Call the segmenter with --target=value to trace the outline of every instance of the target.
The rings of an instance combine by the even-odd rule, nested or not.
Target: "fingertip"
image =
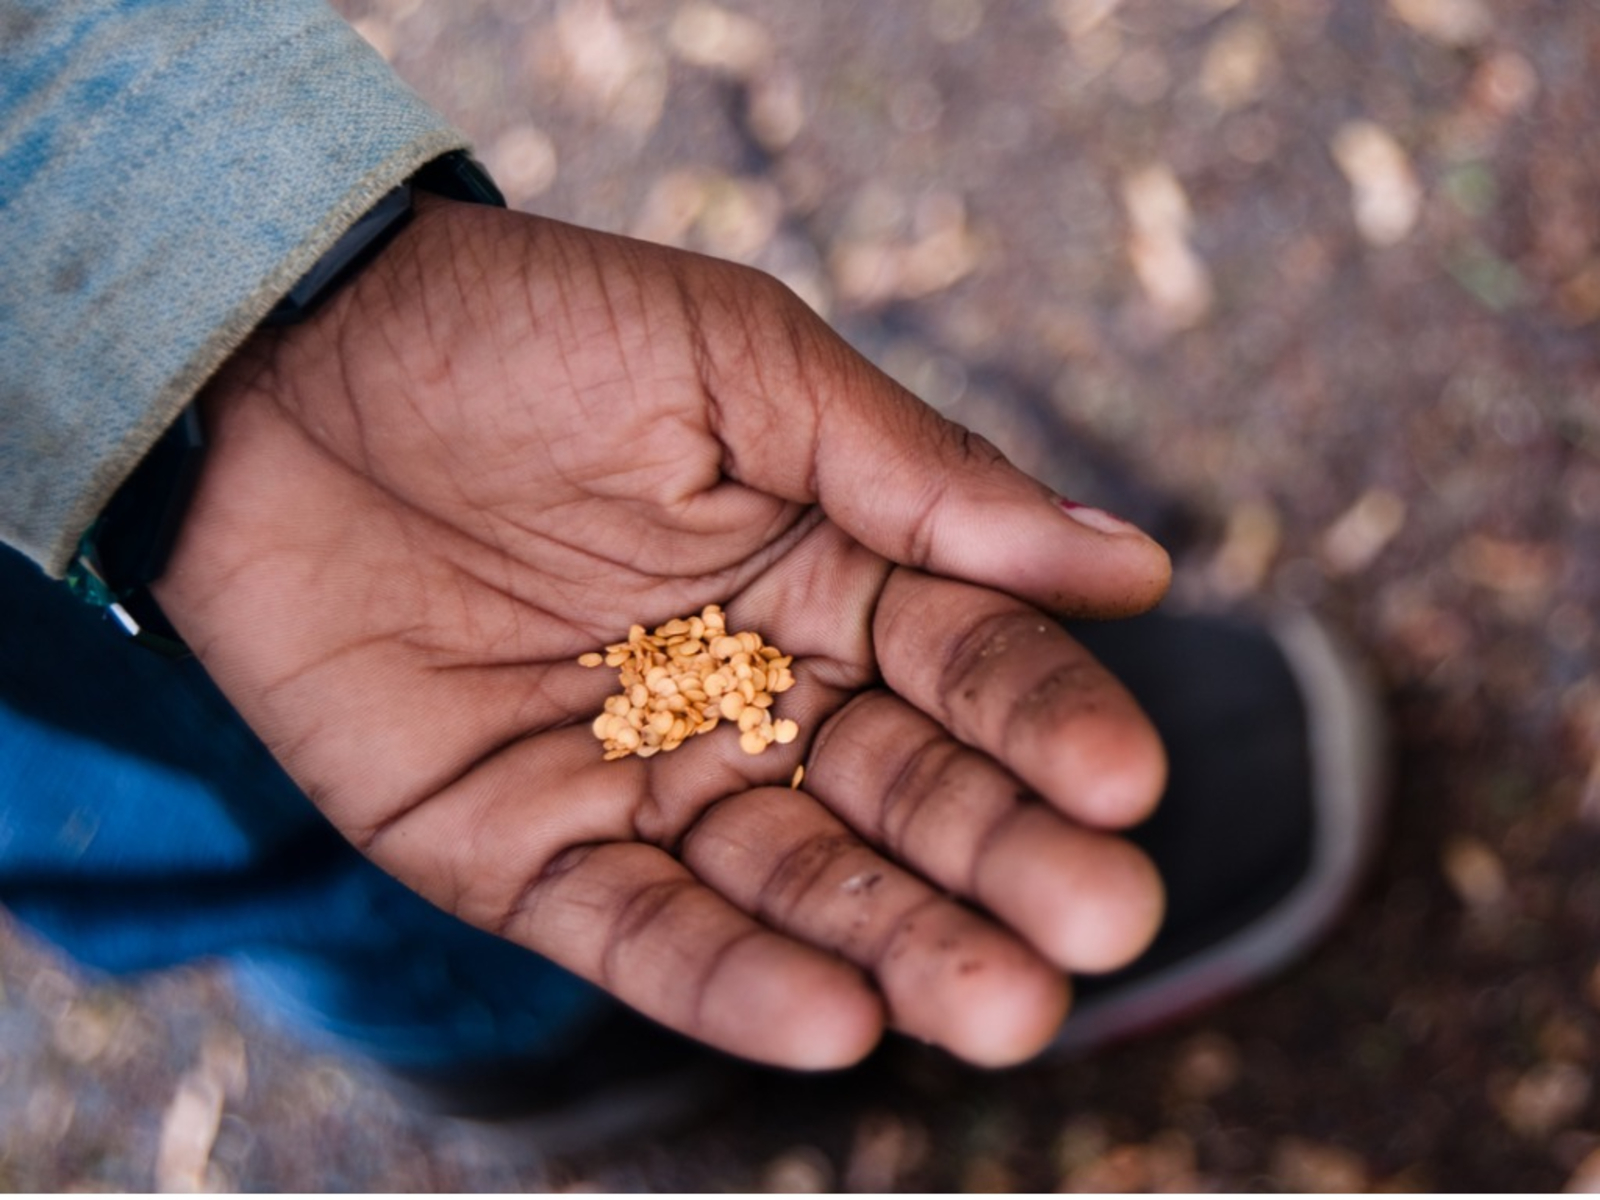
[[[1073,505],[1068,500],[1056,504],[1073,522],[1074,545],[1070,553],[1063,555],[1063,568],[1070,568],[1074,575],[1059,588],[1054,608],[1069,615],[1117,618],[1138,615],[1155,607],[1166,595],[1172,583],[1172,561],[1167,549],[1138,527],[1102,511]],[[1079,574],[1092,573],[1092,585],[1086,585]]]
[[[1032,1058],[1049,1044],[1063,1023],[1071,1005],[1071,986],[1064,975],[1040,961],[1023,970],[1010,963],[1006,971],[992,970],[967,980],[961,1009],[969,1018],[947,1036],[947,1049],[971,1064],[991,1069],[1013,1066]]]
[[[975,879],[977,899],[1026,940],[1040,956],[1063,972],[1102,972],[1127,964],[1147,947],[1159,929],[1165,910],[1164,885],[1148,856],[1118,835],[1083,828],[1041,807],[1021,809],[1002,838],[994,842],[984,867]]]
[[[1157,606],[1170,588],[1173,567],[1167,549],[1133,525],[1091,509],[1070,513],[1056,505],[1055,513],[1030,496],[1024,512],[1018,512],[1015,532],[988,538],[983,545],[972,549],[973,562],[964,570],[951,570],[951,574],[1019,596],[1061,616],[1107,619],[1137,615]],[[1086,511],[1116,524],[1088,523],[1081,514]]]
[[[849,1067],[867,1056],[881,1038],[886,1021],[883,1000],[855,967],[775,935],[763,935],[746,942],[737,964],[730,964],[717,994],[718,1007],[702,1013],[701,1034],[726,1051],[760,1063],[801,1071],[820,1071]]]
[[[850,1067],[865,1059],[878,1045],[887,1023],[882,998],[854,971],[846,967],[840,974],[849,976],[849,982],[832,988],[821,1002],[805,1006],[804,1012],[795,1014],[785,1046],[782,1065],[800,1071],[826,1071]]]
[[[1061,737],[1053,747],[1055,787],[1049,791],[1073,818],[1098,829],[1128,828],[1151,816],[1165,790],[1168,776],[1167,752],[1157,733],[1129,699],[1128,711],[1120,706],[1077,717],[1070,737]]]
[[[1105,836],[1093,857],[1080,863],[1074,883],[1074,903],[1063,911],[1061,919],[1044,950],[1065,969],[1089,973],[1101,973],[1125,967],[1148,948],[1164,920],[1166,904],[1165,888],[1153,863],[1140,849],[1120,839]]]
[[[1001,929],[963,904],[935,896],[910,912],[879,950],[875,977],[885,996],[892,1027],[900,1033],[941,1048],[974,1065],[997,1068],[1025,1060],[1048,1042],[1064,1018],[1070,999],[1070,988],[1062,972],[1017,936]]]

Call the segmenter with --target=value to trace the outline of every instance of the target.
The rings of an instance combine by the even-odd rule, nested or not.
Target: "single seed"
[[[765,723],[767,719],[766,712],[754,706],[743,710],[736,719],[741,732],[748,732]]]
[[[721,697],[719,704],[719,710],[722,716],[730,720],[738,720],[746,707],[746,703],[742,695],[736,692],[729,692]]]
[[[604,661],[604,656],[597,652],[589,652],[580,656],[578,660],[579,665],[588,668],[600,667]]]
[[[747,755],[758,755],[765,750],[767,743],[753,730],[742,733],[740,740],[740,747]]]
[[[798,735],[799,730],[798,723],[792,719],[782,718],[773,722],[774,740],[779,744],[788,744],[793,742]]]
[[[791,789],[798,789],[803,781],[805,773],[805,768],[804,764],[800,764],[796,768],[791,780],[790,785]]]

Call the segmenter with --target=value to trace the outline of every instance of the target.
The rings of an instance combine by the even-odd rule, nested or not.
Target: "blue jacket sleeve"
[[[242,4],[234,0],[0,0],[0,537],[56,575],[63,571],[80,536],[153,442],[285,292],[379,196],[436,156],[465,145],[464,139],[395,77],[386,64],[319,0]]]

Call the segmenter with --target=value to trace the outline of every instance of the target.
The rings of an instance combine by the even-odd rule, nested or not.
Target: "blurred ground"
[[[469,131],[518,207],[745,260],[776,273],[908,385],[1062,488],[1150,523],[1180,550],[1179,603],[1218,604],[1250,596],[1313,606],[1368,650],[1393,702],[1399,783],[1391,839],[1358,908],[1333,942],[1285,979],[1168,1034],[1073,1067],[981,1077],[902,1048],[847,1080],[769,1082],[744,1104],[678,1134],[587,1157],[543,1157],[411,1113],[351,1065],[307,1056],[240,1018],[220,977],[202,970],[120,987],[84,980],[14,932],[0,932],[0,1187],[327,1189],[1123,1188],[1544,1190],[1600,1185],[1600,835],[1600,677],[1593,645],[1600,590],[1600,230],[1600,11],[1554,0],[1059,0],[707,4],[699,0],[344,0],[338,6],[417,88]]]

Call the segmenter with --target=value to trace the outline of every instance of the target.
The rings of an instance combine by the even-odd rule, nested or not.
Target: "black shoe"
[[[1169,788],[1155,815],[1132,836],[1155,861],[1168,889],[1168,916],[1154,943],[1138,961],[1116,973],[1075,979],[1077,1003],[1048,1054],[1079,1054],[1167,1023],[1265,978],[1312,945],[1329,929],[1349,901],[1372,851],[1384,796],[1385,757],[1378,705],[1360,671],[1316,620],[1298,613],[1255,624],[1239,618],[1158,613],[1127,622],[1074,625],[1071,630],[1132,691],[1160,731],[1171,759]]]
[[[585,1152],[627,1138],[665,1132],[703,1117],[732,1094],[750,1067],[619,1007],[553,1061],[517,1061],[456,1064],[445,1070],[385,1070],[417,1107],[430,1114],[467,1121],[524,1151],[540,1154]]]

